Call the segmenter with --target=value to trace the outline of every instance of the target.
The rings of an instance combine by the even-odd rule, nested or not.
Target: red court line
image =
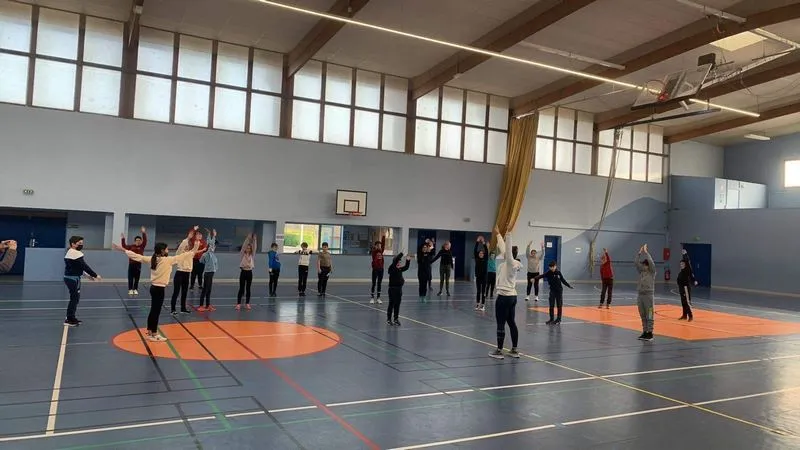
[[[322,402],[301,386],[267,359],[262,358],[253,350],[207,316],[206,320],[221,330],[231,339],[239,344],[243,348],[252,354],[255,358],[263,363],[268,367],[285,382],[340,425],[368,446],[371,450],[381,450],[381,448],[346,421],[332,411]]]

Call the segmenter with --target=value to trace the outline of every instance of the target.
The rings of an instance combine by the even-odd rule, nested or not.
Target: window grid
[[[87,17],[102,19],[122,25],[122,22],[98,17],[64,11],[52,8],[43,8],[37,5],[28,5],[31,11],[30,20],[30,30],[29,43],[27,51],[23,51],[12,49],[0,48],[0,54],[12,55],[28,59],[27,76],[25,86],[24,105],[30,107],[54,108],[49,106],[34,105],[34,88],[37,60],[69,64],[75,67],[75,73],[73,91],[73,101],[70,108],[56,108],[61,110],[76,111],[81,111],[81,98],[83,73],[84,67],[109,70],[122,73],[121,65],[117,66],[85,61],[84,56]],[[76,16],[78,20],[76,55],[74,59],[45,54],[37,52],[38,38],[40,31],[40,14],[41,10],[55,11]],[[119,43],[122,47],[122,35]]]
[[[489,139],[490,131],[501,133],[507,137],[508,132],[508,128],[502,129],[490,126],[491,99],[495,96],[462,89],[458,89],[461,94],[461,116],[459,122],[443,119],[444,101],[444,92],[445,86],[438,88],[436,92],[438,99],[438,108],[436,118],[414,114],[414,121],[432,122],[436,122],[436,136],[435,157],[442,157],[442,127],[448,125],[461,127],[459,160],[462,160],[475,161],[470,159],[465,159],[465,155],[467,131],[469,129],[481,131],[483,136],[482,149],[483,147],[483,156],[479,162],[488,163]],[[470,93],[483,94],[485,100],[484,125],[480,126],[468,123],[467,116],[467,111],[469,103],[468,98]],[[419,153],[415,152],[415,154],[425,154]]]
[[[644,146],[643,150],[634,149],[634,131],[631,127],[623,132],[622,137],[628,142],[619,145],[618,158],[627,156],[627,164],[618,160],[617,167],[627,167],[627,176],[618,178],[636,181],[644,181],[652,183],[663,183],[663,174],[668,156],[663,149],[663,140],[660,148],[650,148],[663,139],[663,130],[653,126],[647,125],[645,137],[640,141]],[[571,173],[578,173],[578,145],[590,145],[592,149],[591,159],[588,163],[592,168],[592,175],[605,176],[598,168],[602,165],[599,161],[601,150],[610,153],[614,147],[605,142],[606,137],[601,138],[600,133],[593,133],[593,139],[597,142],[591,142],[580,138],[581,133],[579,132],[581,111],[573,111],[572,138],[568,139],[563,132],[559,135],[559,120],[561,107],[555,107],[547,111],[548,119],[552,118],[552,130],[537,130],[537,140],[549,142],[548,147],[551,154],[546,156],[549,161],[548,167],[536,167],[537,158],[534,158],[534,169],[549,170],[555,171],[558,166],[559,144],[569,142],[572,150]],[[645,155],[644,171],[646,180],[635,180],[633,175],[634,163],[634,154],[641,154]],[[654,168],[657,172],[659,165],[661,169],[661,174],[651,173]],[[613,134],[613,129],[608,131]]]

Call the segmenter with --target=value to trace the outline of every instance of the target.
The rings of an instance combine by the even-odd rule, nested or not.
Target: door
[[[547,272],[550,261],[559,261],[560,259],[561,236],[546,235],[544,237],[545,251],[542,270]]]
[[[462,280],[467,279],[465,271],[466,263],[467,259],[465,251],[466,233],[459,231],[451,231],[450,235],[451,251],[455,259],[453,279],[456,280]]]
[[[35,240],[35,247],[52,248],[65,248],[66,232],[66,218],[7,215],[0,215],[0,229],[3,240],[10,239],[18,242],[17,259],[8,275],[22,275],[24,270],[25,252],[31,241]]]
[[[689,257],[692,269],[699,286],[707,287],[711,287],[711,266],[712,248],[711,244],[683,243],[682,247],[686,250]]]

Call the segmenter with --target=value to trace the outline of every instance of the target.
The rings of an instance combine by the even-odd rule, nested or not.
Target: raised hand
[[[112,243],[112,248],[115,250],[122,251],[124,252],[125,250],[126,249],[116,243]]]
[[[146,233],[146,227],[144,226],[143,225],[140,229],[141,233],[144,234]]]

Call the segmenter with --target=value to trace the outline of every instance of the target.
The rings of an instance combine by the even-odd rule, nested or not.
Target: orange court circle
[[[145,335],[145,330],[130,330],[116,335],[113,339],[113,345],[122,350],[142,356],[149,356],[148,348],[154,357],[200,361],[241,361],[297,357],[331,349],[340,343],[341,339],[337,334],[326,329],[293,323],[250,321],[201,321],[162,325],[159,329],[169,342],[148,342],[146,347],[141,336]]]

